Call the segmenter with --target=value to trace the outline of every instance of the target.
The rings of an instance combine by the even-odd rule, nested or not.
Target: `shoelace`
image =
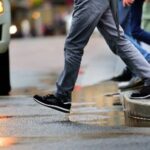
[[[42,97],[45,99],[49,99],[49,98],[54,100],[55,102],[55,99],[59,100],[59,102],[61,102],[65,104],[71,104],[71,102],[67,102],[69,101],[65,102],[64,103],[63,98],[55,97],[56,96],[52,94],[48,94]],[[64,98],[65,100],[65,97]]]

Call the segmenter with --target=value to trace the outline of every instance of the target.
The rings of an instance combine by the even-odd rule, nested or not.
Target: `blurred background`
[[[0,49],[0,95],[8,95],[11,90],[13,95],[17,93],[12,92],[16,89],[28,89],[33,86],[36,87],[34,80],[39,81],[39,76],[44,77],[44,74],[40,75],[43,71],[48,74],[56,74],[54,70],[60,70],[63,66],[63,48],[65,37],[69,29],[71,20],[71,16],[73,4],[73,0],[4,0],[6,1],[0,0]],[[19,94],[30,94],[24,91]],[[42,87],[42,85],[36,82],[37,86]],[[47,76],[51,79],[51,75]],[[58,62],[59,56],[60,58]],[[41,61],[40,63],[39,58]],[[52,81],[55,82],[55,80]],[[28,90],[26,91],[32,91]]]
[[[20,94],[21,95],[31,94],[32,95],[44,91],[51,91],[55,90],[55,82],[63,67],[64,61],[63,51],[65,39],[70,27],[71,22],[71,18],[73,6],[73,0],[6,0],[4,1],[0,0],[0,29],[3,34],[2,35],[0,45],[0,66],[1,70],[0,81],[0,91],[2,91],[1,95],[8,95],[10,90],[12,95]],[[122,61],[110,51],[104,40],[96,30],[95,31],[90,41],[85,49],[85,54],[83,58],[81,69],[82,77],[78,79],[77,88],[79,84],[80,86],[91,85],[102,81],[110,78],[120,73],[124,67],[124,65]],[[146,6],[145,4],[143,10],[143,15],[142,26],[146,31],[150,31],[150,17],[148,12],[150,4],[148,2]],[[146,49],[150,49],[148,45],[144,45]],[[10,15],[11,17],[11,24],[10,21]],[[9,12],[9,7],[11,8]],[[10,34],[11,36],[11,41],[10,38]]]
[[[48,36],[51,35],[62,35],[66,34],[68,17],[70,15],[72,8],[73,0],[18,0],[11,0],[11,4],[12,10],[11,8],[12,20],[12,24],[10,32],[11,32],[12,36],[17,38],[26,37]]]

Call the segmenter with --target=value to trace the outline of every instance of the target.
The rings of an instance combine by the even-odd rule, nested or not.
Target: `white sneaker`
[[[132,79],[130,81],[126,82],[122,82],[118,83],[118,88],[121,89],[125,89],[138,87],[142,86],[144,83],[144,81],[140,78],[136,76],[137,77],[132,77]]]

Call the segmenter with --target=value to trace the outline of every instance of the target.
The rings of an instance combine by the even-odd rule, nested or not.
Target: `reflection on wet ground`
[[[103,82],[93,86],[85,87],[83,88],[79,86],[75,88],[75,91],[73,95],[73,104],[72,111],[70,116],[70,120],[76,122],[84,123],[89,124],[94,124],[103,126],[107,125],[108,126],[121,126],[125,124],[123,109],[121,105],[117,105],[115,104],[120,104],[120,100],[117,94],[118,90],[117,85],[113,82]],[[57,76],[56,73],[52,73],[54,74],[48,74],[41,78],[40,77],[36,80],[38,81],[35,85],[35,87],[26,87],[15,89],[12,90],[11,94],[14,95],[32,95],[36,93],[43,95],[48,93],[48,89],[49,91],[53,90]],[[37,87],[37,85],[40,85],[40,88]],[[53,85],[50,88],[49,85]]]
[[[18,139],[17,138],[9,137],[0,137],[0,148],[9,147],[17,143]]]
[[[73,95],[73,104],[71,113],[69,119],[74,122],[85,124],[92,124],[102,126],[145,126],[150,126],[150,121],[145,120],[133,117],[123,111],[123,107],[121,104],[119,91],[116,83],[114,82],[109,81],[105,81],[92,86],[84,87],[80,86],[76,87],[74,92]],[[52,85],[52,88],[54,88],[54,84],[56,79],[56,75],[55,74],[49,75],[49,74],[45,76],[45,77],[38,81],[43,83],[44,85],[44,89],[41,89],[37,87],[30,87],[19,89],[15,89],[12,91],[12,95],[33,95],[36,93],[43,95],[47,94],[51,89],[51,88],[48,89],[49,85]],[[0,107],[6,107],[10,104],[4,105],[6,104],[2,104]],[[6,117],[1,116],[0,119],[1,120],[6,118]],[[28,108],[31,105],[31,107],[35,104],[28,104]],[[17,104],[13,104],[19,107],[21,103]],[[28,115],[25,117],[34,117],[32,116],[28,116]],[[7,118],[10,117],[11,116],[7,116]],[[49,76],[51,76],[50,80]],[[18,117],[20,116],[16,116],[14,117]]]
[[[82,145],[90,143],[92,144],[97,141],[97,149],[99,149],[99,144],[100,146],[106,139],[111,141],[117,145],[122,142],[123,147],[125,140],[128,146],[129,140],[133,141],[134,144],[142,140],[134,137],[142,138],[145,143],[145,139],[149,142],[150,133],[145,130],[133,129],[129,129],[128,126],[137,127],[150,127],[149,121],[137,118],[134,118],[128,114],[124,113],[122,105],[115,105],[120,103],[120,98],[118,94],[118,89],[116,83],[108,81],[99,84],[83,88],[81,87],[74,91],[73,96],[73,105],[69,116],[52,110],[39,105],[32,100],[31,97],[20,96],[20,98],[14,96],[14,98],[10,97],[4,98],[3,97],[0,106],[1,109],[0,114],[0,148],[4,148],[13,150],[17,150],[24,149],[33,150],[34,145],[40,149],[47,149],[52,145],[63,145],[68,146],[67,144],[70,142],[69,148],[61,148],[64,149],[80,149]],[[77,147],[73,145],[74,141],[80,148],[75,148]],[[105,142],[104,145],[108,145]],[[118,149],[115,146],[114,149]],[[99,142],[103,140],[102,143]],[[91,149],[90,147],[86,149]]]
[[[115,104],[120,102],[120,98],[115,94],[118,93],[118,89],[116,84],[113,82],[104,82],[96,85],[83,88],[74,92],[73,97],[73,103],[72,112],[70,116],[70,120],[76,122],[84,123],[89,124],[94,124],[102,126],[123,126],[125,125],[125,121],[124,116],[123,109],[122,105],[119,105],[115,106]],[[81,103],[81,105],[78,104]]]
[[[81,105],[77,104],[79,105],[74,104],[72,110],[72,112],[70,116],[70,120],[76,122],[84,123],[89,124],[94,124],[102,126],[123,126],[144,127],[150,127],[150,121],[143,118],[136,118],[132,116],[126,112],[121,104],[120,98],[121,99],[118,89],[117,84],[113,82],[107,81],[105,82],[99,83],[99,84],[83,88],[80,88],[80,90],[74,92],[73,99],[74,99],[73,103],[81,103]],[[83,103],[85,104],[83,106],[82,102]]]
[[[124,112],[125,121],[125,125],[127,126],[134,127],[150,127],[150,119],[136,117],[131,115],[126,112]]]

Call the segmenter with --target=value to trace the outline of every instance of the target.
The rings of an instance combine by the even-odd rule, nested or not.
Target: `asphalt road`
[[[108,123],[103,126],[94,124],[90,124],[86,122],[80,120],[84,115],[84,121],[90,119],[90,115],[89,117],[88,114],[92,114],[93,110],[86,109],[84,110],[78,107],[78,114],[76,111],[77,108],[74,105],[73,112],[69,116],[50,109],[44,107],[37,104],[29,97],[13,97],[9,98],[1,98],[0,105],[0,148],[10,150],[31,150],[35,149],[40,150],[47,150],[49,149],[56,150],[60,149],[65,150],[76,150],[80,149],[87,150],[140,150],[149,150],[150,144],[150,132],[149,128],[133,128],[117,125],[111,127]],[[95,120],[94,118],[90,120],[91,122]],[[72,116],[76,116],[77,117],[73,119]]]

